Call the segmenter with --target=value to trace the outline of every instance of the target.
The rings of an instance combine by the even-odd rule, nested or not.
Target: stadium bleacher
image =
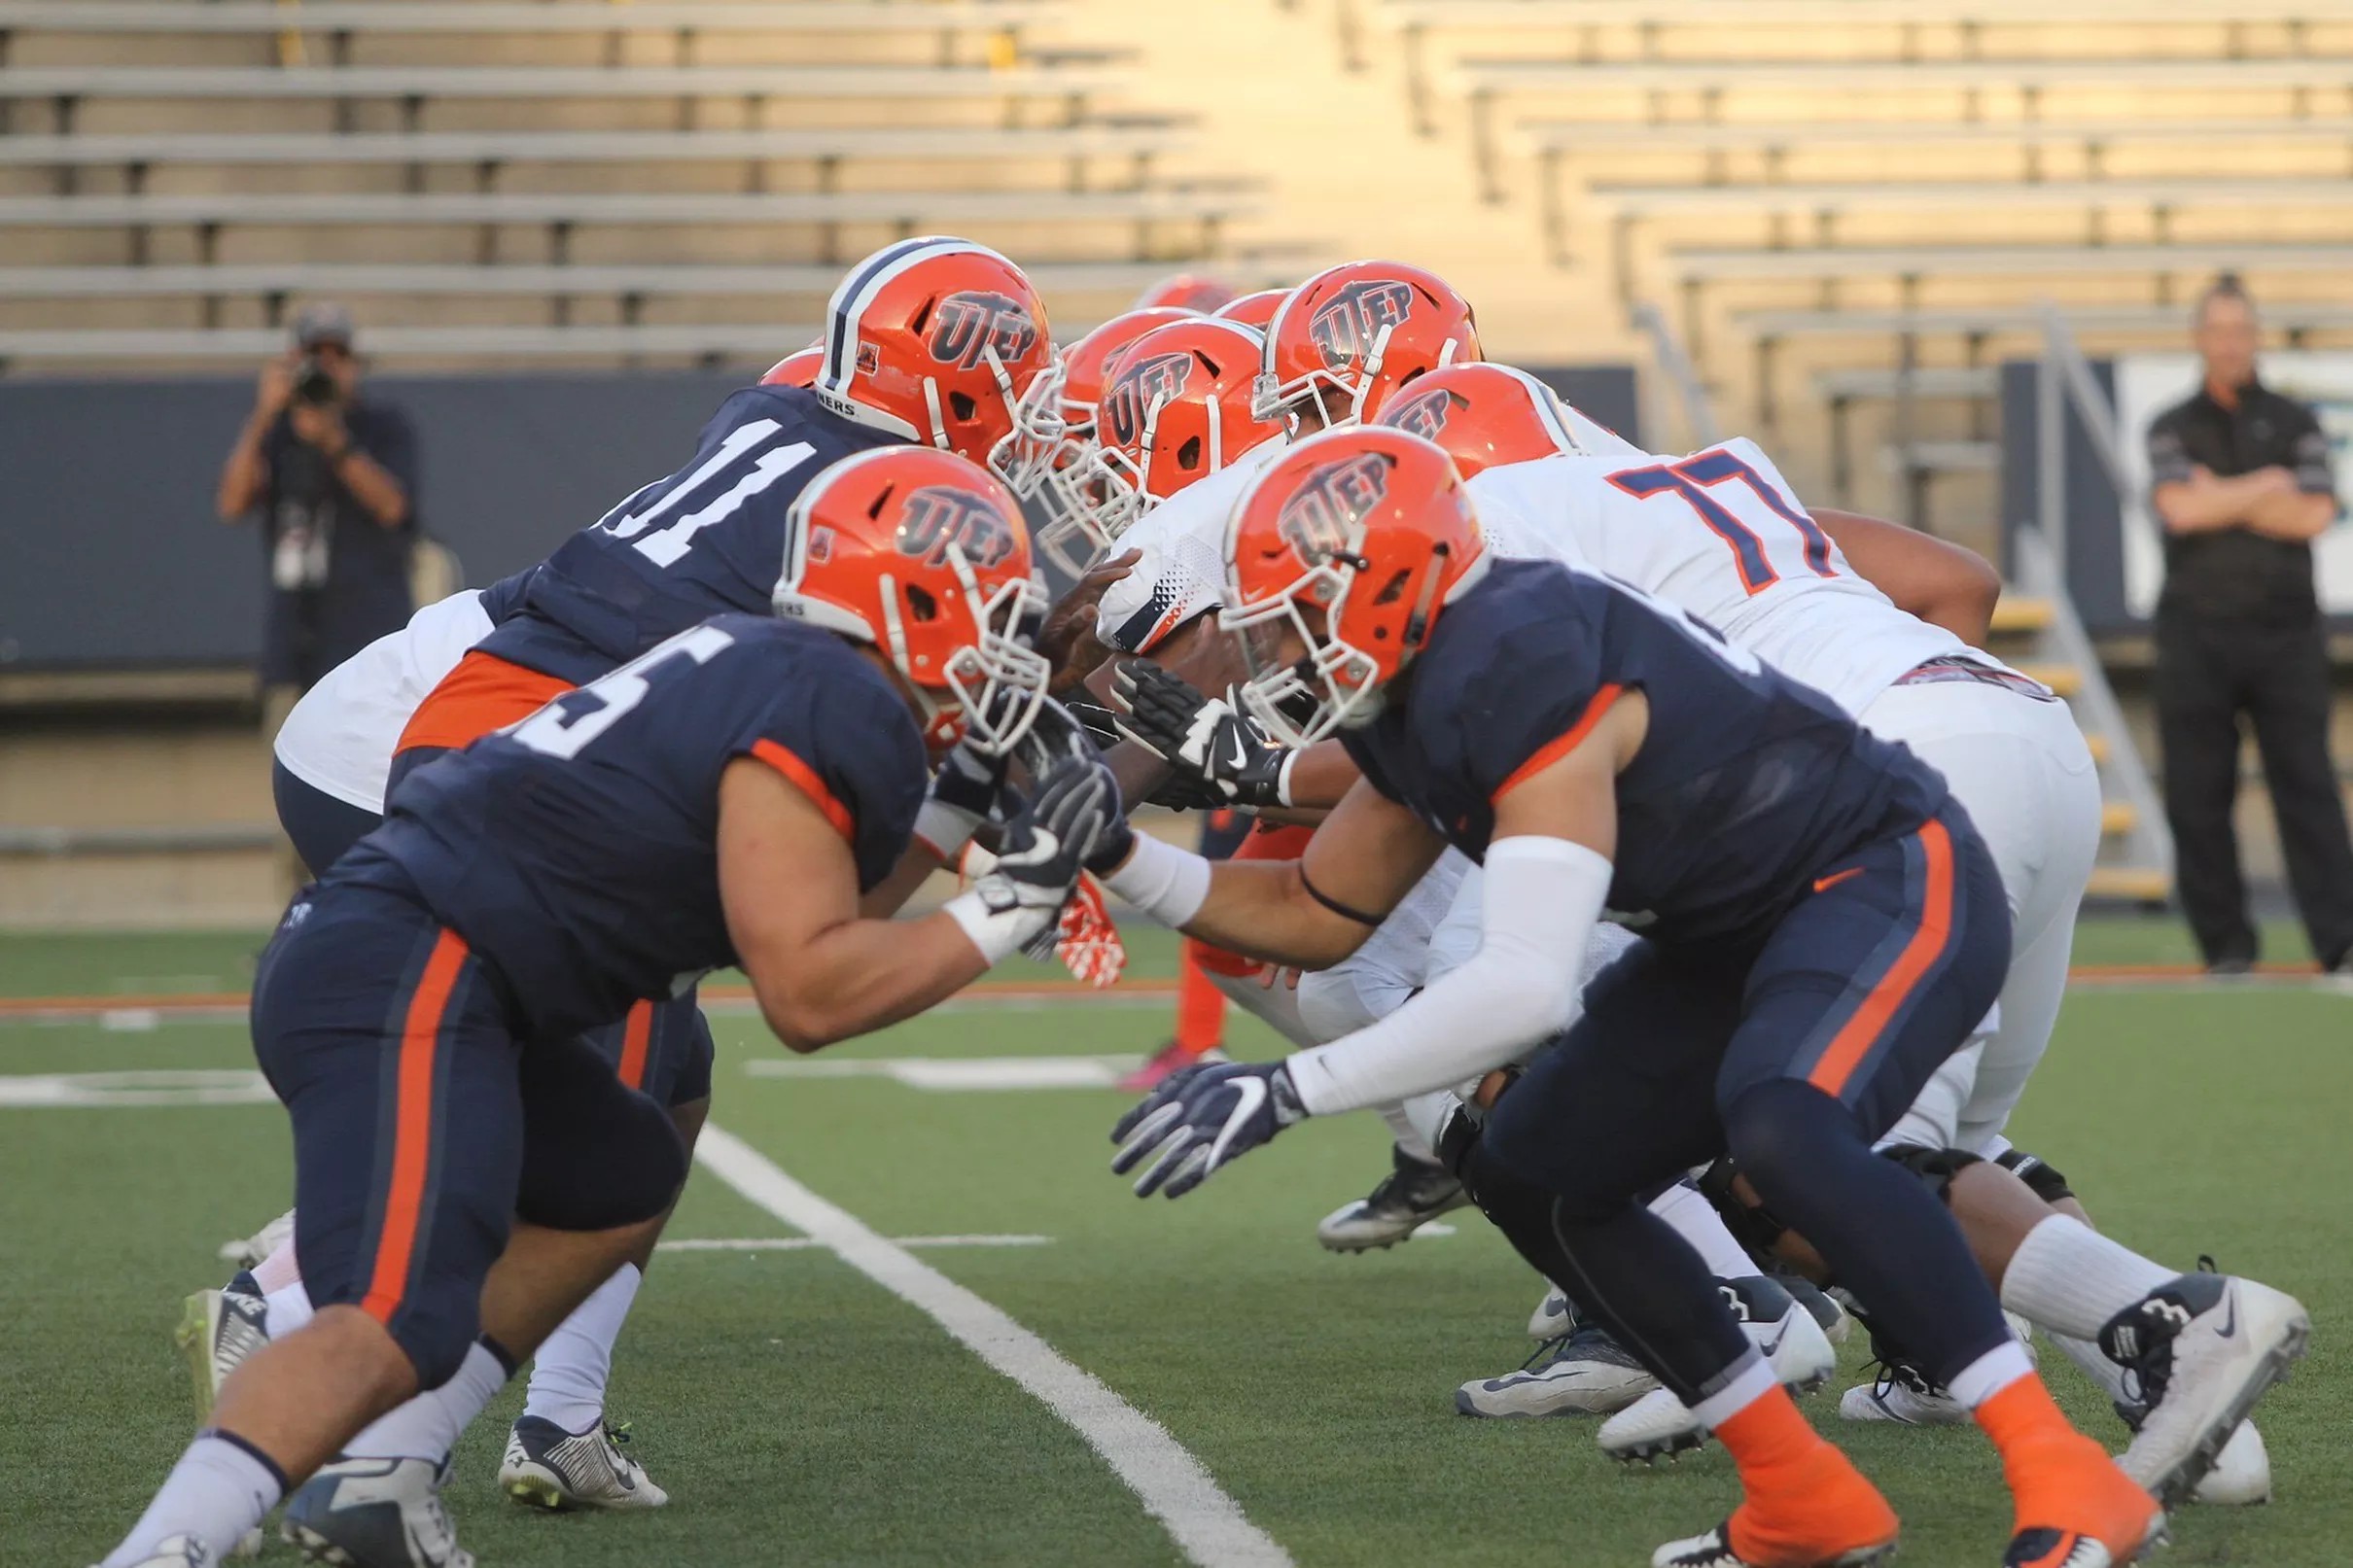
[[[1244,181],[1166,175],[1163,161],[1190,144],[1184,118],[1127,106],[1133,73],[1115,52],[1049,47],[1067,0],[794,0],[794,4],[321,0],[288,6],[244,0],[110,0],[92,5],[6,0],[0,17],[0,228],[13,265],[0,292],[0,359],[52,368],[139,362],[139,332],[160,360],[234,360],[295,302],[327,293],[364,296],[371,352],[462,366],[471,351],[598,363],[672,363],[729,351],[748,359],[790,346],[832,285],[823,266],[897,236],[948,226],[1020,254],[1049,279],[1059,313],[1080,324],[1111,311],[1152,277],[1205,259],[1232,260],[1252,279],[1251,258],[1223,258],[1225,223],[1256,209]]]

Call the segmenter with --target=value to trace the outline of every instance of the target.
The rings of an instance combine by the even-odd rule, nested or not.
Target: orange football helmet
[[[1049,328],[1042,304],[1023,271],[999,253],[966,240],[927,235],[883,248],[849,269],[828,302],[823,362],[811,389],[829,410],[849,420],[986,463],[1012,428],[1016,401],[1051,359]]]
[[[1036,542],[1059,566],[1074,575],[1092,564],[1091,543],[1083,515],[1093,501],[1085,490],[1086,470],[1094,445],[1096,409],[1113,362],[1136,339],[1159,326],[1199,319],[1199,312],[1173,305],[1137,308],[1108,319],[1058,353],[1050,368],[1032,383],[1016,410],[1014,427],[992,465],[1023,500],[1036,502],[1049,516]]]
[[[853,455],[817,474],[796,498],[789,513],[787,556],[773,598],[776,611],[881,649],[926,705],[926,743],[938,749],[966,738],[984,754],[1002,755],[1028,734],[1045,695],[1050,663],[1028,645],[1031,626],[1044,608],[1034,575],[1028,535],[1018,505],[1001,480],[964,457],[918,447],[887,446]]]
[[[1446,450],[1466,481],[1488,468],[1563,454],[1582,454],[1588,450],[1572,430],[1556,396],[1543,382],[1517,367],[1471,362],[1430,371],[1391,398],[1373,423],[1418,435]]]
[[[787,385],[804,388],[811,387],[824,364],[825,355],[823,339],[785,357],[760,377],[760,385]]]
[[[1085,518],[1106,548],[1147,509],[1222,468],[1247,450],[1286,432],[1282,421],[1257,421],[1250,416],[1250,391],[1262,348],[1261,334],[1247,327],[1209,316],[1157,327],[1135,341],[1118,358],[1093,416],[1096,445],[1090,493],[1101,491]]]
[[[1290,291],[1282,289],[1266,289],[1241,296],[1216,308],[1212,314],[1217,318],[1238,322],[1264,331],[1271,324],[1275,315]]]
[[[1187,273],[1178,273],[1148,287],[1135,302],[1134,309],[1163,306],[1176,306],[1200,313],[1212,312],[1235,298],[1237,291],[1222,280]]]
[[[1451,286],[1427,270],[1396,262],[1370,261],[1340,264],[1310,278],[1282,300],[1268,328],[1260,376],[1254,390],[1254,411],[1260,419],[1297,413],[1301,405],[1331,390],[1347,398],[1345,413],[1324,406],[1325,423],[1336,426],[1373,418],[1396,389],[1419,375],[1448,365],[1482,359],[1472,308]]]
[[[1444,606],[1484,575],[1491,557],[1461,478],[1443,449],[1418,436],[1383,427],[1354,427],[1317,435],[1298,443],[1269,466],[1236,504],[1226,537],[1227,585],[1221,626],[1240,633],[1251,673],[1238,690],[1241,704],[1277,741],[1302,748],[1370,720],[1379,711],[1381,691],[1423,647]]]

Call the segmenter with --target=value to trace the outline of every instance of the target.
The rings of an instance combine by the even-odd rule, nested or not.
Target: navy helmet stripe
[[[861,296],[886,274],[895,271],[898,262],[915,258],[915,254],[931,247],[966,248],[970,243],[948,236],[929,235],[902,240],[874,254],[837,288],[833,296],[826,341],[827,358],[823,380],[838,392],[847,385],[853,366],[848,358],[854,339],[851,317],[860,307]]]

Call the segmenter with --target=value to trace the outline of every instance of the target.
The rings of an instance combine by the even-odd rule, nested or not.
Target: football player
[[[2269,1352],[2256,1341],[2221,1342],[2236,1294],[2265,1288],[2210,1275],[2188,1277],[2129,1251],[2042,1200],[2071,1200],[2063,1177],[2003,1137],[2003,1129],[2048,1045],[2064,992],[2075,920],[2100,838],[2101,802],[2091,755],[2063,703],[1980,649],[1999,582],[1988,570],[1950,569],[1955,548],[1869,517],[1806,509],[1762,451],[1742,438],[1674,458],[1582,455],[1550,390],[1521,370],[1476,365],[1433,373],[1385,410],[1381,422],[1428,436],[1454,457],[1493,541],[1550,555],[1672,601],[1780,671],[1822,690],[1871,733],[1900,743],[1942,773],[1994,854],[2013,915],[2013,951],[2000,1001],[1977,1038],[1947,1062],[1879,1146],[1954,1206],[2008,1310],[2043,1329],[2138,1418],[2125,1468],[2169,1503],[2192,1489],[2219,1409],[2245,1396],[2244,1373]],[[1842,1408],[1850,1418],[1958,1423],[1967,1413],[1923,1381],[1897,1347],[1882,1345],[1891,1376],[1848,1391]],[[1686,1414],[1662,1394],[1604,1429],[1604,1444],[1634,1452],[1698,1437]],[[2199,1495],[2244,1502],[2269,1493],[2259,1439],[2249,1427],[2227,1485]],[[2108,1355],[2102,1344],[2163,1345],[2168,1365]],[[2152,1337],[2134,1326],[2186,1310],[2190,1328]],[[1478,892],[1474,880],[1457,907],[1476,928]],[[1762,1238],[1771,1225],[1735,1204],[1745,1231]],[[1876,584],[1892,585],[1920,615],[1905,613]]]
[[[933,915],[898,923],[913,835],[932,759],[961,744],[981,757],[1005,757],[1036,722],[1050,670],[1022,635],[1036,608],[1026,532],[1008,492],[954,454],[885,448],[833,465],[793,506],[770,615],[722,614],[688,628],[395,787],[388,817],[297,900],[262,961],[253,1007],[256,1053],[295,1124],[298,1244],[316,1315],[247,1358],[224,1384],[207,1423],[104,1568],[190,1568],[214,1561],[374,1416],[457,1376],[496,1383],[651,1234],[685,1179],[685,1145],[660,1108],[625,1087],[579,1036],[717,966],[740,962],[777,1037],[803,1053],[914,1015],[1053,927],[1085,854],[1117,812],[1116,790],[1092,752],[1039,768],[1036,799],[1008,824],[995,870]],[[292,1509],[288,1537],[326,1554],[303,1511]]]
[[[833,296],[816,367],[803,350],[726,401],[703,431],[692,459],[560,546],[545,565],[469,605],[463,595],[337,674],[294,745],[340,752],[341,805],[384,793],[386,755],[395,778],[498,728],[717,612],[761,610],[785,551],[791,509],[813,477],[846,456],[916,442],[1001,462],[1018,401],[1047,363],[1046,317],[1026,277],[1005,258],[964,240],[931,236],[887,247],[850,269]],[[532,1500],[637,1506],[661,1495],[584,1414],[636,1284],[632,1266],[583,1311],[592,1334],[553,1336],[546,1409],[517,1423],[502,1466],[502,1486]],[[432,1481],[448,1443],[477,1408],[464,1389],[426,1396],[364,1433],[349,1457],[354,1503],[337,1504],[346,1470],[328,1466],[295,1501],[323,1540],[372,1568],[376,1544],[416,1534],[401,1516],[439,1514]],[[607,1038],[608,1057],[679,1101],[681,1132],[691,1138],[707,1100],[709,1037],[690,992],[640,1009]],[[263,1336],[263,1307],[240,1291],[215,1297],[188,1326],[201,1383],[218,1378]],[[990,793],[989,770],[951,762],[925,813],[925,842],[952,860]],[[315,792],[282,813],[323,824],[296,838],[320,870],[369,823],[358,813],[321,813]],[[300,1293],[284,1259],[256,1271],[289,1325]]]
[[[1972,1412],[1999,1447],[2018,1506],[2012,1561],[2128,1562],[2162,1525],[2162,1508],[2058,1412],[1942,1204],[1873,1147],[1992,1005],[2006,970],[2011,922],[1994,859],[1936,773],[1668,604],[1552,563],[1495,561],[1447,454],[1403,431],[1360,429],[1302,442],[1269,468],[1237,508],[1229,537],[1226,623],[1249,639],[1254,673],[1240,690],[1250,716],[1293,748],[1338,737],[1364,775],[1297,863],[1213,868],[1163,844],[1112,841],[1112,889],[1181,928],[1274,961],[1327,965],[1352,952],[1449,844],[1484,861],[1482,944],[1473,958],[1373,1027],[1278,1064],[1205,1066],[1172,1081],[1120,1122],[1115,1169],[1140,1170],[1138,1192],[1179,1195],[1302,1117],[1366,1106],[1478,1077],[1566,1028],[1457,1150],[1468,1187],[1533,1264],[1573,1290],[1735,1455],[1746,1496],[1726,1524],[1658,1551],[1660,1566],[1876,1562],[1893,1548],[1898,1520],[1875,1489],[1804,1421],[1724,1305],[1699,1256],[1636,1200],[1728,1149],[1766,1203],[1805,1234]],[[1647,939],[1581,988],[1585,937],[1607,905]]]

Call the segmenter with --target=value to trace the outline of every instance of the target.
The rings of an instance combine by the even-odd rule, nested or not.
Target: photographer
[[[362,400],[351,318],[339,305],[314,304],[299,313],[289,353],[263,368],[254,408],[224,467],[216,503],[222,519],[233,523],[258,514],[271,592],[262,668],[266,722],[272,722],[304,687],[375,639],[403,626],[412,610],[409,573],[414,535],[415,438],[409,421],[395,407]]]

